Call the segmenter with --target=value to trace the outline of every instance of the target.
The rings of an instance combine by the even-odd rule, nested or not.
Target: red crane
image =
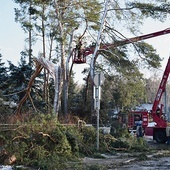
[[[169,28],[156,32],[135,37],[127,39],[121,40],[122,41],[117,41],[111,44],[107,43],[109,44],[101,44],[100,49],[101,50],[103,50],[116,47],[121,46],[123,45],[132,43],[147,39],[163,35],[168,34],[170,33],[170,28]],[[80,64],[86,63],[86,57],[89,55],[93,54],[95,49],[95,44],[93,44],[89,47],[85,48],[82,48],[82,42],[80,42],[75,46],[77,47],[73,49],[72,54],[73,59],[73,63]]]
[[[164,143],[167,141],[166,132],[167,122],[163,113],[163,104],[160,105],[160,103],[163,93],[165,92],[166,86],[170,71],[170,57],[169,57],[162,79],[158,88],[155,99],[153,104],[152,109],[150,112],[146,111],[131,111],[128,118],[128,126],[130,131],[136,129],[135,124],[135,117],[138,116],[141,118],[142,124],[143,129],[146,136],[152,136],[154,141],[155,139],[157,143]],[[151,117],[153,122],[152,126],[148,126],[149,121],[149,117]]]
[[[162,104],[160,108],[158,107],[160,103],[161,98],[163,94],[165,91],[167,81],[169,76],[170,70],[170,57],[169,57],[164,73],[162,77],[162,79],[159,86],[155,99],[153,105],[152,110],[152,114],[153,118],[157,124],[156,126],[159,127],[165,127],[167,126],[166,122],[162,119],[162,107],[163,109],[162,105],[163,106]]]
[[[163,113],[163,104],[161,104],[161,107],[159,107],[162,96],[165,91],[167,82],[169,76],[170,70],[170,57],[169,57],[164,73],[158,89],[157,92],[152,108],[151,113],[150,113],[152,117],[154,122],[156,123],[155,126],[151,127],[145,127],[145,134],[153,136],[153,139],[157,141],[157,143],[165,143],[167,141],[166,134],[167,121],[165,119]]]

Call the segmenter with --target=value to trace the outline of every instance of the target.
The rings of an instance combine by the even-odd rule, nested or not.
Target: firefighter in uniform
[[[167,141],[167,145],[170,145],[170,123],[168,123],[166,129],[166,133]]]
[[[135,120],[136,118],[135,122],[136,128],[136,136],[139,137],[143,137],[142,126],[142,121],[140,117],[141,116],[136,116]]]

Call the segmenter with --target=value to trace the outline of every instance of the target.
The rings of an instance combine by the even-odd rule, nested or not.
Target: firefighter
[[[142,121],[139,115],[138,114],[135,118],[136,132],[136,136],[139,137],[143,137],[142,126]]]
[[[167,141],[167,145],[170,145],[170,124],[169,122],[166,128],[166,133]]]
[[[142,124],[139,124],[137,127],[136,132],[136,136],[139,137],[143,137],[142,126]]]

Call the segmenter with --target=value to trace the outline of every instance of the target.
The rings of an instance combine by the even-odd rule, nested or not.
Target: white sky
[[[20,59],[20,52],[24,49],[25,43],[24,41],[27,36],[28,38],[28,35],[24,33],[22,29],[21,28],[19,23],[15,23],[14,16],[15,18],[14,11],[14,7],[18,7],[17,6],[12,0],[1,0],[0,5],[0,53],[1,53],[3,57],[3,61],[5,62],[8,60],[12,62],[13,64],[17,65],[17,64]],[[162,69],[164,70],[165,67],[170,53],[170,34],[166,34],[168,35],[165,35],[146,40],[144,41],[154,46],[154,48],[156,48],[158,54],[164,59],[162,63]],[[144,34],[146,34],[162,30],[167,28],[170,27],[170,21],[167,21],[164,23],[157,22],[149,20],[145,22],[143,27],[141,31]],[[83,69],[82,65],[74,65],[74,71],[76,71],[76,81],[78,81],[82,84],[82,78],[84,77],[79,74]],[[37,54],[40,49],[37,49],[37,50]]]
[[[23,49],[24,45],[23,46],[24,39],[23,32],[20,27],[20,25],[15,23],[14,18],[14,9],[13,9],[15,6],[14,2],[11,1],[13,0],[3,0],[3,2],[2,4],[2,0],[1,0],[0,7],[0,47],[0,52],[3,56],[3,61],[7,61],[8,60],[13,62],[11,63],[17,64],[17,62],[20,58],[20,53]]]

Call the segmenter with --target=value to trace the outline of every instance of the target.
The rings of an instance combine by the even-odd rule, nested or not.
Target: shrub
[[[66,167],[70,164],[65,164],[69,161],[74,161],[81,156],[88,155],[93,156],[97,153],[96,146],[97,139],[96,138],[96,129],[93,127],[83,127],[79,129],[75,126],[66,126],[61,124],[57,121],[41,115],[36,117],[31,118],[31,120],[24,124],[23,123],[19,123],[17,128],[1,132],[0,138],[1,142],[5,143],[4,148],[6,153],[7,153],[6,157],[0,157],[4,159],[0,159],[2,165],[5,158],[11,155],[15,155],[16,159],[15,165],[25,165],[48,170],[49,169],[61,169]],[[129,135],[129,133],[125,130],[119,131],[119,138],[115,138],[110,134],[105,135],[101,133],[99,135],[100,139],[99,140],[100,147],[99,145],[100,152],[104,153],[108,152],[113,153],[115,150],[115,148],[125,148],[128,150],[139,150],[143,151],[146,145],[143,139],[137,139]]]

